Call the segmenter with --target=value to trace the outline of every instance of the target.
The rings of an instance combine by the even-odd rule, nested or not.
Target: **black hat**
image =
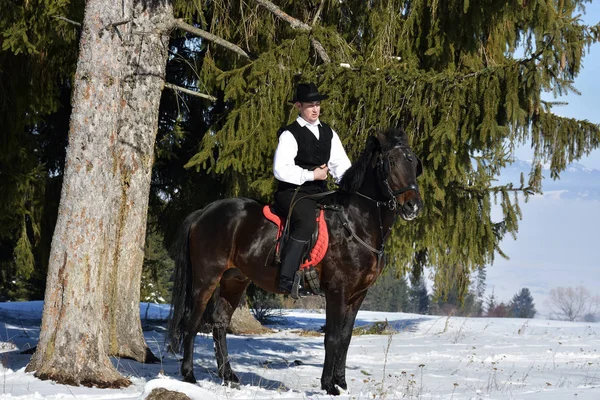
[[[323,100],[328,98],[330,96],[323,94],[319,94],[318,90],[315,84],[311,82],[312,83],[301,83],[297,86],[295,95],[291,103],[300,102],[311,102]]]

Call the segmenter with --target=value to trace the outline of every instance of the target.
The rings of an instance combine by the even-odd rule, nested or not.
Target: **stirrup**
[[[295,275],[293,283],[292,288],[290,292],[291,297],[296,300],[300,298],[312,295],[313,293],[302,286],[301,286],[300,282],[304,280],[304,271],[298,270]]]
[[[317,271],[314,267],[310,267],[304,271],[304,280],[308,287],[312,292],[312,294],[324,297],[325,293],[321,289],[320,284],[320,280]]]

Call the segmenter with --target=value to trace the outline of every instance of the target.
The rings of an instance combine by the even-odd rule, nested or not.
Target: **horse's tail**
[[[171,308],[168,326],[166,342],[169,350],[178,354],[180,350],[184,327],[183,323],[184,319],[189,319],[191,312],[191,262],[189,254],[189,232],[192,225],[199,218],[203,211],[202,209],[189,214],[184,221],[175,239],[171,252],[175,262],[171,303]]]

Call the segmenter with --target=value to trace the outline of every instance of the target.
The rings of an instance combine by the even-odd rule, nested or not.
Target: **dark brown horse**
[[[320,386],[329,394],[339,395],[339,388],[347,389],[345,374],[346,359],[356,315],[369,289],[383,269],[383,249],[384,243],[398,215],[406,220],[413,220],[421,211],[422,203],[416,180],[421,171],[421,162],[410,149],[405,131],[392,129],[368,138],[365,150],[340,181],[340,190],[327,198],[327,203],[338,205],[339,211],[326,209],[326,218],[330,236],[329,248],[324,258],[316,267],[326,299],[325,358]],[[231,198],[217,201],[189,215],[185,221],[175,247],[176,262],[169,333],[170,347],[176,351],[183,345],[181,372],[185,381],[196,383],[193,368],[193,351],[195,338],[202,324],[207,323],[213,327],[213,336],[219,376],[227,383],[240,382],[230,366],[225,335],[233,313],[250,281],[267,291],[278,293],[278,268],[271,266],[277,227],[263,217],[262,204],[246,198]]]

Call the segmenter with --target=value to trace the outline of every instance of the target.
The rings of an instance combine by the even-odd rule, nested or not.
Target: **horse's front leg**
[[[352,336],[353,329],[357,313],[366,295],[366,292],[352,304],[346,308],[340,331],[341,332],[340,347],[335,362],[334,360],[333,383],[343,389],[347,391],[347,385],[345,377],[347,355]]]
[[[342,343],[342,337],[340,328],[344,320],[345,308],[343,305],[345,300],[340,294],[328,294],[326,304],[325,346],[325,358],[321,380],[321,388],[331,395],[339,395],[340,391],[336,386],[334,379],[334,374],[336,362],[338,358]]]

